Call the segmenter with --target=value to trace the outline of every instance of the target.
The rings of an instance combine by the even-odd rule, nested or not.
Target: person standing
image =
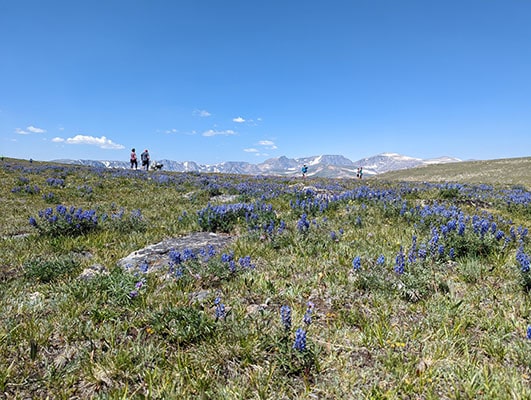
[[[136,152],[134,147],[131,151],[130,159],[131,169],[137,169],[138,167],[137,157]]]
[[[306,177],[306,174],[308,170],[308,167],[306,165],[305,163],[301,169],[303,179],[304,178]]]
[[[361,166],[359,169],[359,179],[362,179],[363,175],[363,169]]]
[[[145,167],[146,172],[149,169],[150,157],[148,150],[146,149],[141,155],[142,167]]]

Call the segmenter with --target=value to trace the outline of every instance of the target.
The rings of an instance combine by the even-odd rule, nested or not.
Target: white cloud
[[[244,149],[244,152],[254,153],[258,153],[259,151],[257,149],[253,148],[248,148]]]
[[[235,135],[236,133],[236,132],[232,130],[230,130],[216,131],[211,129],[211,130],[206,131],[201,135],[208,137],[220,135],[226,135],[224,136]]]
[[[181,131],[177,129],[173,128],[172,129],[168,129],[163,131],[159,130],[157,130],[157,132],[161,132],[167,134],[172,134],[189,135],[194,135],[198,133],[194,130],[188,131]]]
[[[200,110],[196,109],[198,110],[194,110],[193,115],[196,116],[206,118],[211,116],[211,113],[206,110]]]
[[[233,122],[240,123],[246,122],[245,121],[245,119],[239,116],[240,117],[233,118]]]
[[[45,133],[46,131],[45,129],[39,128],[31,125],[27,127],[26,126],[26,130],[20,128],[16,128],[15,131],[15,133],[23,135],[27,135],[33,133]]]
[[[258,145],[263,146],[267,149],[273,150],[278,148],[277,147],[273,141],[269,140],[262,140],[258,142]]]
[[[93,145],[99,147],[103,149],[124,149],[125,146],[115,143],[111,140],[105,137],[106,136],[97,137],[82,135],[77,135],[71,138],[63,139],[63,141],[69,144],[78,144]],[[54,138],[53,141],[56,142],[61,142],[60,138]]]
[[[41,128],[38,128],[31,125],[26,128],[29,132],[36,133],[44,133],[47,131]]]
[[[55,137],[54,139],[53,137],[51,141],[56,143],[60,143],[65,141],[65,139],[59,137]]]

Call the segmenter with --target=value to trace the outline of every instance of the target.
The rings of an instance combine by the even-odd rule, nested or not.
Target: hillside
[[[338,179],[232,174],[133,170],[0,159],[0,212],[3,218],[0,228],[0,321],[0,399],[23,399],[315,399],[531,399],[531,244],[529,234],[531,192],[520,187],[500,188],[494,185],[449,185],[363,179]]]
[[[423,165],[405,170],[399,170],[386,172],[378,175],[373,179],[396,181],[416,181],[449,182],[495,184],[522,185],[528,188],[531,188],[531,157],[523,158],[499,159],[494,160],[472,161],[466,161],[455,163]]]

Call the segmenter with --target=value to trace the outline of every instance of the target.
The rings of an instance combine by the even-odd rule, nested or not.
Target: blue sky
[[[531,156],[531,2],[524,0],[436,0],[255,1],[251,0],[137,1],[51,1],[3,0],[0,4],[0,151],[4,156],[42,160],[65,158],[128,160],[130,148],[149,149],[153,159],[193,160],[207,165],[224,161],[246,161],[257,163],[274,156],[302,157],[323,154],[341,154],[354,161],[386,151],[422,158],[451,156],[466,160]]]

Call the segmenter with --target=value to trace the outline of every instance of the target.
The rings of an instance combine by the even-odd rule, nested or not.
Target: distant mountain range
[[[324,155],[292,159],[284,156],[269,159],[259,164],[232,161],[209,165],[199,164],[193,161],[152,160],[152,166],[156,163],[163,164],[162,169],[168,171],[186,172],[225,173],[238,174],[288,176],[299,175],[302,165],[306,164],[308,168],[308,176],[339,178],[351,178],[356,177],[357,167],[363,167],[364,176],[369,176],[391,171],[411,168],[424,165],[460,162],[458,158],[446,157],[425,160],[393,153],[383,153],[371,157],[358,160],[354,162],[341,155]],[[123,161],[68,160],[53,160],[60,163],[84,165],[99,167],[126,169],[130,167],[129,162]]]

